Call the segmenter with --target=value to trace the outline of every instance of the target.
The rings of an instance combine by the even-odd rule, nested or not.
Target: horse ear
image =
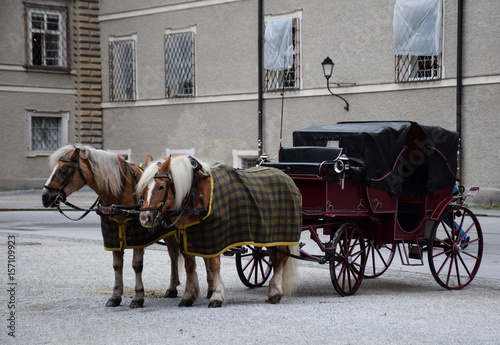
[[[170,171],[171,155],[169,155],[169,156],[161,165],[159,169],[159,171],[163,172],[167,172]]]
[[[80,149],[78,148],[76,148],[70,158],[73,162],[77,161],[79,158],[80,153]]]
[[[146,166],[149,166],[153,161],[153,157],[151,155],[147,154],[146,162]]]

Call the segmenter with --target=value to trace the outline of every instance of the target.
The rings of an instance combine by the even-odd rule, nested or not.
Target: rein
[[[204,199],[199,184],[198,176],[208,177],[210,174],[203,173],[201,164],[194,158],[188,155],[192,167],[193,175],[190,191],[178,210],[167,210],[167,214],[163,215],[162,211],[168,197],[168,193],[171,188],[175,197],[175,187],[171,175],[166,173],[157,173],[154,178],[167,178],[167,185],[161,205],[158,207],[153,207],[141,208],[140,211],[157,211],[157,215],[154,222],[165,228],[169,228],[174,227],[181,217],[193,215],[204,215],[208,214],[208,209],[205,205]],[[195,186],[198,191],[198,196],[201,202],[202,206],[201,208],[196,207],[195,196]],[[190,199],[192,200],[192,207],[187,207]],[[177,217],[173,222],[169,219],[173,217]]]

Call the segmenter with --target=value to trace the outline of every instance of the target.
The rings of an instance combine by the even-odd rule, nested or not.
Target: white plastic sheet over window
[[[290,69],[293,67],[293,57],[294,51],[292,33],[292,18],[287,19],[270,21],[266,23],[264,50],[264,69],[278,71]]]
[[[393,22],[395,50],[397,55],[405,55],[424,56],[439,55],[442,51],[442,11],[441,0],[412,0],[408,1],[395,3]]]

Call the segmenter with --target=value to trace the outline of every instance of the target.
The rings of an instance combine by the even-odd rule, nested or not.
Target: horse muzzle
[[[49,208],[56,207],[59,203],[59,195],[61,194],[56,191],[45,188],[42,192],[42,203],[45,208]]]
[[[140,212],[139,219],[140,221],[142,226],[149,229],[155,227],[159,222],[159,216],[158,218],[159,213],[158,211],[150,210],[144,210]]]

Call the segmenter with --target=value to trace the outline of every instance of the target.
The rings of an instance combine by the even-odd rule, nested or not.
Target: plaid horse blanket
[[[285,174],[278,169],[266,167],[260,167],[243,170],[239,170],[225,165],[220,164],[212,167],[210,175],[212,188],[208,213],[201,221],[187,225],[179,231],[182,246],[185,253],[205,257],[214,257],[218,256],[230,248],[246,244],[260,246],[295,245],[299,241],[302,227],[301,196],[300,192],[293,181]]]
[[[154,231],[150,231],[142,226],[138,218],[125,218],[124,220],[120,220],[113,216],[105,215],[101,215],[101,228],[103,239],[105,249],[111,251],[117,251],[125,249],[134,249],[143,248],[159,241],[159,240],[174,234],[176,230],[170,229],[166,229],[160,226],[154,228]]]

